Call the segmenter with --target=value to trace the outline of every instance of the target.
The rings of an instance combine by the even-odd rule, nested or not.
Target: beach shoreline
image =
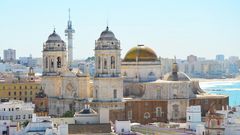
[[[192,80],[198,80],[200,82],[239,82],[240,80],[240,78],[233,78],[219,79],[211,79],[197,78],[192,78]]]

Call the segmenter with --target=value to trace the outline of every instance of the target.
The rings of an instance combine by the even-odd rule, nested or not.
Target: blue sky
[[[124,57],[125,53],[132,47],[138,44],[144,44],[154,49],[159,56],[164,57],[172,57],[175,55],[179,58],[186,58],[187,55],[194,54],[200,57],[214,58],[216,54],[224,54],[228,57],[233,55],[240,56],[239,52],[240,48],[240,0],[199,0],[197,1],[189,0],[107,0],[41,0],[37,1],[29,0],[0,0],[0,55],[3,56],[3,49],[12,48],[17,49],[17,57],[22,56],[27,56],[31,54],[35,57],[42,57],[42,45],[47,39],[48,35],[52,33],[54,27],[61,38],[67,41],[64,35],[64,31],[66,27],[68,18],[68,8],[71,8],[71,17],[73,22],[73,26],[76,32],[74,35],[74,59],[86,58],[93,55],[94,43],[106,26],[108,20],[110,29],[114,32],[116,37],[121,41],[122,57]]]

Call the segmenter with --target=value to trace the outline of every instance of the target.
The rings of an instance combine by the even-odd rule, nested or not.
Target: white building
[[[25,128],[15,134],[18,135],[67,135],[68,133],[68,125],[64,123],[56,124],[55,124],[49,116],[43,117],[37,117],[34,113],[32,120]]]
[[[197,125],[201,124],[201,106],[189,106],[191,107],[187,107],[186,116],[187,125],[187,129],[194,130],[195,132]]]
[[[0,104],[0,120],[12,120],[14,122],[21,122],[28,121],[32,119],[32,116],[34,112],[35,105],[31,103],[24,103],[24,101],[15,100],[11,100],[8,102],[4,102]]]
[[[115,132],[118,134],[126,134],[131,132],[131,122],[129,121],[117,121],[116,119],[115,124]]]
[[[94,110],[91,108],[90,109],[90,105],[85,105],[84,109],[80,110],[82,111],[76,112],[75,112],[74,116],[75,124],[97,124],[107,123],[111,122],[109,120],[109,109],[105,108],[100,108],[98,113]]]
[[[205,135],[205,128],[203,124],[200,124],[196,125],[196,135]]]
[[[4,50],[3,54],[4,52],[4,59],[2,59],[6,62],[15,62],[16,60],[16,50],[12,49],[6,49],[8,50]]]
[[[239,135],[240,133],[240,106],[236,106],[236,107],[233,108],[235,109],[229,110],[227,106],[227,108],[225,111],[224,108],[222,110],[218,111],[216,112],[218,113],[223,114],[225,115],[224,126],[225,129],[224,132],[225,135]]]
[[[19,128],[17,122],[12,122],[9,120],[0,120],[0,135],[8,135],[6,134],[10,135],[14,135],[17,131]]]

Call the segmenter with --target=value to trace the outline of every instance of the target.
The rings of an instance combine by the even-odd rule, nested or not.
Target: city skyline
[[[224,2],[226,1],[203,1],[199,2],[183,1],[173,1],[169,2],[163,1],[153,1],[149,2],[139,1],[111,2],[113,1],[103,0],[105,1],[83,2],[74,2],[60,1],[56,6],[52,6],[55,1],[45,1],[41,2],[23,1],[19,2],[7,1],[0,1],[0,14],[3,21],[0,22],[1,28],[1,46],[0,55],[3,56],[3,50],[10,48],[16,49],[17,53],[17,57],[22,56],[29,56],[30,53],[35,57],[42,57],[42,45],[47,39],[55,27],[57,32],[67,44],[67,39],[64,35],[64,31],[67,27],[68,15],[68,8],[71,8],[71,19],[73,23],[73,28],[77,31],[74,35],[73,51],[74,59],[79,59],[86,58],[94,54],[93,50],[95,41],[106,27],[108,22],[110,29],[114,32],[116,37],[121,41],[122,51],[122,59],[130,48],[139,44],[144,44],[154,49],[159,56],[171,58],[175,55],[181,59],[185,59],[188,55],[193,54],[199,57],[206,57],[212,59],[218,54],[224,54],[226,58],[230,56],[239,56],[238,52],[240,40],[238,33],[240,29],[239,25],[240,19],[238,15],[239,11],[238,7],[239,1]]]

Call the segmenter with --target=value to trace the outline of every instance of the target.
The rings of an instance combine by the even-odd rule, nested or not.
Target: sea
[[[240,80],[238,81],[227,81],[223,80],[225,81],[214,81],[204,82],[200,82],[200,87],[204,90],[209,93],[216,94],[221,94],[228,95],[229,97],[229,105],[231,106],[235,106],[240,105]]]

